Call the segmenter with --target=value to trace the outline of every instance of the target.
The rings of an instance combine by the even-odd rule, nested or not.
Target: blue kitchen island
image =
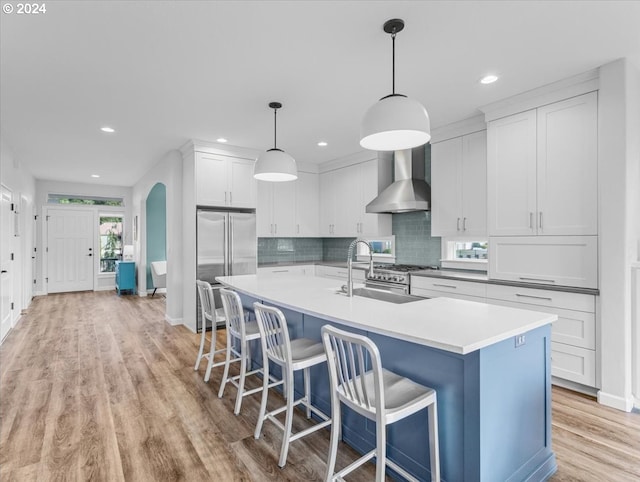
[[[551,394],[550,349],[551,324],[557,315],[446,298],[426,299],[404,304],[397,304],[336,293],[340,281],[316,277],[292,276],[247,275],[216,278],[239,293],[246,308],[251,310],[254,300],[277,306],[285,313],[292,338],[305,336],[320,341],[320,328],[327,323],[370,337],[378,346],[384,367],[437,390],[442,481],[450,482],[542,481],[549,478],[557,468],[551,445]],[[427,414],[423,411],[388,427],[387,456],[421,480],[430,480]],[[343,440],[362,453],[375,447],[375,424],[343,407]],[[312,402],[326,413],[330,413],[329,381],[326,364],[311,369]],[[260,350],[253,349],[254,363],[261,364]],[[302,392],[302,379],[296,379],[296,391]]]

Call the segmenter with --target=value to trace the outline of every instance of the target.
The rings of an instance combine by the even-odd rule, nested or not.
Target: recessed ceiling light
[[[480,83],[485,84],[489,84],[493,83],[498,80],[498,76],[494,74],[491,74],[487,75],[480,80]]]
[[[110,127],[106,126],[104,128],[103,126],[100,130],[106,133],[114,133],[115,131],[116,130]]]
[[[328,145],[327,142],[323,141],[321,141],[316,144],[321,147],[326,147]]]
[[[91,177],[94,178],[100,178],[100,175],[95,174],[91,174]]]
[[[221,143],[225,143],[228,142],[226,138],[221,138],[223,137],[219,138],[218,137],[217,142]]]

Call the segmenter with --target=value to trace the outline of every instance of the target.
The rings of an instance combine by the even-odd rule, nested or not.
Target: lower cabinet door
[[[595,351],[555,342],[551,342],[552,371],[552,375],[567,380],[589,386],[596,387],[596,362]]]

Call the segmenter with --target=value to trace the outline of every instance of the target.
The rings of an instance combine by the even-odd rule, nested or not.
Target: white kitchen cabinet
[[[346,281],[348,278],[348,269],[346,268],[332,266],[322,265],[315,265],[315,275],[320,277],[333,278]],[[366,280],[366,270],[360,269],[352,269],[352,276],[354,281],[363,282]]]
[[[490,237],[488,259],[488,275],[490,279],[563,286],[570,286],[596,289],[598,285],[598,261],[597,236],[532,236],[512,237]]]
[[[319,199],[318,174],[299,172],[297,180],[288,182],[272,182],[258,181],[257,226],[257,237],[309,237],[318,236],[318,219]]]
[[[257,233],[258,237],[293,237],[295,234],[296,181],[287,182],[274,182],[258,181],[257,229]]]
[[[593,92],[489,122],[487,136],[488,231],[490,236],[555,235],[597,235],[597,93]]]
[[[264,275],[283,276],[290,275],[315,276],[315,265],[292,265],[290,266],[285,266],[259,267],[256,272],[260,275]]]
[[[314,173],[308,173],[298,171],[298,178],[295,182],[296,193],[295,212],[295,235],[299,237],[315,237],[319,235],[319,198],[320,194],[319,187],[319,175]]]
[[[487,234],[486,219],[487,203],[486,130],[432,144],[431,150],[432,225],[432,236],[438,236],[486,238]]]
[[[489,284],[487,288],[487,303],[551,313],[558,315],[558,320],[552,324],[551,352],[553,376],[592,387],[597,387],[596,365],[597,356],[595,302],[595,296],[587,294],[497,285]]]
[[[376,159],[325,172],[320,175],[320,227],[321,235],[327,237],[350,237],[391,235],[391,214],[369,214],[365,212],[366,205],[378,195],[382,187],[386,187],[391,181],[390,171],[384,173],[380,171],[380,162]]]
[[[195,174],[196,204],[200,206],[251,208],[256,208],[256,182],[253,176],[254,161],[250,160],[228,157],[200,152],[195,152]]]
[[[428,298],[442,297],[446,297],[458,299],[465,299],[470,301],[485,302],[487,287],[486,283],[482,283],[459,280],[445,279],[433,277],[412,276],[410,290],[412,295]]]

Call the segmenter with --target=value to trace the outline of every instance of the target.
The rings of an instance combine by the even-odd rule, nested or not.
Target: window
[[[487,259],[487,252],[488,244],[486,241],[482,242],[475,241],[471,242],[455,242],[454,253],[454,259]]]
[[[111,198],[91,196],[74,196],[58,194],[49,194],[47,202],[49,204],[74,204],[93,205],[116,206],[124,206],[123,198]]]
[[[123,218],[123,216],[118,214],[108,215],[100,215],[99,221],[100,245],[100,273],[110,273],[115,271],[115,262],[122,259]]]
[[[443,239],[442,246],[442,255],[441,264],[443,268],[447,268],[486,271],[488,258],[488,244],[487,240],[464,241],[447,239]]]

